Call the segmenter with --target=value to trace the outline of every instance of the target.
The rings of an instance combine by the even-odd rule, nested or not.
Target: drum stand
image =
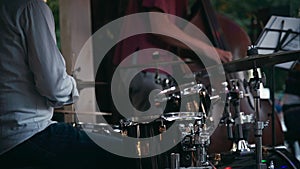
[[[252,88],[253,93],[255,108],[255,139],[256,157],[256,163],[257,169],[265,169],[267,168],[266,164],[262,163],[262,138],[263,130],[267,125],[267,123],[260,121],[259,114],[260,116],[260,94],[259,87],[260,89],[260,84],[262,81],[258,74],[257,68],[254,68],[253,71],[253,78],[251,78],[249,83],[251,90]]]
[[[207,148],[210,143],[209,135],[205,130],[205,124],[202,124],[201,120],[198,120],[195,125],[189,125],[189,134],[185,134],[183,141],[181,142],[183,149],[183,151],[189,151],[193,153],[194,154],[194,158],[192,160],[192,166],[185,169],[213,169],[215,168],[208,160]],[[171,154],[171,169],[179,169],[179,166],[175,164],[181,164],[175,159],[179,159],[179,154]],[[185,128],[182,129],[186,130]]]
[[[199,139],[198,141],[197,145],[198,143],[196,150],[196,167],[200,169],[213,169],[212,163],[211,165],[207,158],[208,157],[207,152],[207,148],[210,142],[209,138],[202,138],[199,136],[198,135]]]
[[[225,88],[226,99],[225,102],[224,114],[220,122],[221,124],[225,124],[227,127],[227,136],[229,140],[236,140],[238,145],[233,147],[232,151],[238,152],[242,154],[246,154],[250,152],[251,152],[244,137],[243,130],[243,124],[248,123],[252,123],[253,121],[253,115],[246,115],[242,112],[240,112],[240,101],[244,96],[244,95],[243,91],[240,91],[238,87],[238,79],[234,79],[230,80],[232,88],[229,91],[227,82],[222,84]],[[235,117],[233,118],[230,111],[230,104],[232,105],[234,109]],[[233,125],[236,125],[237,127],[236,133],[236,137],[234,137],[233,130]]]
[[[184,138],[181,143],[183,148],[183,151],[189,151],[193,153],[194,158],[192,158],[192,166],[186,169],[214,169],[215,167],[208,160],[208,158],[207,149],[210,143],[210,136],[208,131],[207,133],[206,122],[207,116],[206,111],[204,107],[205,102],[203,100],[202,96],[206,96],[203,94],[203,90],[199,90],[198,93],[199,93],[200,101],[199,107],[202,107],[201,111],[198,112],[202,112],[201,119],[195,120],[197,121],[193,124],[189,124],[188,127],[188,132],[185,131],[187,131],[183,123],[181,126],[181,132]],[[179,169],[179,166],[175,164],[181,164],[175,159],[179,159],[179,154],[173,155],[175,154],[171,154],[171,169]]]
[[[201,113],[201,118],[197,120],[192,123],[190,123],[186,127],[184,123],[179,125],[179,129],[182,135],[183,140],[181,142],[182,150],[188,152],[192,152],[192,156],[191,167],[185,168],[188,169],[214,169],[215,167],[208,161],[208,157],[207,150],[210,143],[210,136],[206,126],[207,114],[205,98],[206,94],[206,89],[201,86],[197,86],[197,92],[199,95],[200,100],[199,107],[199,111],[197,111]],[[179,169],[180,167],[179,156],[181,155],[172,153],[171,156],[171,169]]]

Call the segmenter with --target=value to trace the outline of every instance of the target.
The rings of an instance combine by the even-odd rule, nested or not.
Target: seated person
[[[300,72],[299,65],[300,67],[299,60],[298,60],[290,71],[288,75],[288,77],[286,81],[285,93],[283,97],[283,105],[282,109],[284,114],[284,120],[287,130],[285,137],[285,139],[290,147],[293,154],[296,155],[296,154],[294,145],[297,140],[299,144],[300,142],[300,122],[299,124],[300,116]]]

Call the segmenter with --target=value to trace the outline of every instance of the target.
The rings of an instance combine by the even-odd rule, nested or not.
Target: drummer
[[[78,93],[74,79],[66,73],[65,62],[56,44],[53,15],[50,10],[43,0],[2,0],[0,3],[0,32],[1,36],[0,43],[0,139],[0,162],[1,168],[62,168],[67,169],[98,168],[104,166],[111,168],[126,168],[126,163],[120,158],[105,151],[95,144],[84,132],[64,123],[56,123],[51,120],[54,108],[73,103],[78,99]],[[116,159],[120,162],[115,163]]]

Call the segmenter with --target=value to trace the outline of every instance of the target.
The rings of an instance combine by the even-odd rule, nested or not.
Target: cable
[[[283,153],[278,150],[274,149],[273,150],[284,158],[294,169],[298,169],[297,168],[289,158]]]

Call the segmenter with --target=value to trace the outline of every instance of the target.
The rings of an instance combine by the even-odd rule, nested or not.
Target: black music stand
[[[272,16],[266,25],[261,34],[256,44],[259,54],[266,54],[275,53],[281,51],[285,51],[300,50],[300,18],[285,17],[277,16]],[[274,105],[275,101],[274,97],[275,89],[274,68],[277,67],[284,69],[289,70],[295,61],[290,61],[292,62],[282,63],[272,66],[271,71],[270,86],[272,105],[272,146],[274,147],[276,142],[275,125],[275,116]]]
[[[300,50],[300,18],[285,17],[277,16],[272,16],[269,20],[265,27],[260,35],[256,44],[258,51],[259,54],[267,54],[274,53],[280,51],[285,51]],[[286,69],[290,69],[293,62],[290,62],[286,63],[282,63],[275,66],[278,67]]]

